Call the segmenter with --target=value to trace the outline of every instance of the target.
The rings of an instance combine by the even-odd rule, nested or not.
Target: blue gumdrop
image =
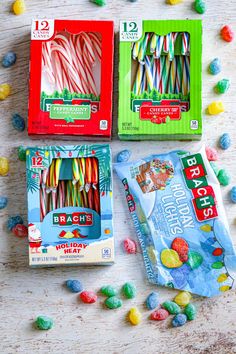
[[[0,209],[4,209],[7,205],[8,201],[8,198],[6,197],[0,196]]]
[[[122,162],[127,162],[129,159],[131,155],[131,152],[128,150],[124,150],[120,152],[117,155],[117,162],[121,163]]]
[[[231,201],[234,203],[236,203],[236,186],[233,186],[230,192]]]
[[[83,290],[83,286],[81,282],[78,280],[67,280],[66,283],[67,288],[72,291],[72,292],[77,293],[81,292]]]
[[[8,230],[11,231],[13,228],[14,227],[18,224],[23,224],[23,220],[21,216],[17,215],[18,216],[13,216],[8,218],[7,225]]]
[[[175,327],[179,327],[184,325],[187,321],[187,316],[184,314],[178,314],[173,318],[172,322],[172,326]]]
[[[23,130],[24,132],[25,127],[25,123],[24,118],[19,115],[20,114],[17,114],[17,113],[12,116],[12,124],[15,129],[22,132]]]
[[[229,134],[228,133],[224,133],[220,138],[219,143],[220,147],[224,150],[227,150],[231,145],[231,139]]]
[[[17,57],[15,53],[11,51],[10,51],[4,55],[2,61],[2,66],[6,68],[7,68],[15,64]]]
[[[146,300],[146,305],[149,310],[152,310],[156,308],[159,304],[159,294],[157,292],[153,292],[149,294]]]
[[[182,267],[171,270],[170,274],[171,274],[172,277],[176,288],[181,289],[186,285],[188,280],[188,276],[190,272],[191,271],[189,266],[186,264],[185,263]]]
[[[222,69],[220,60],[217,58],[216,58],[210,63],[209,67],[209,71],[212,75],[216,75],[221,72],[221,68]]]

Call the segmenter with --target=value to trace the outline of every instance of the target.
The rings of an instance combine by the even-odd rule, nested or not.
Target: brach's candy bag
[[[118,131],[120,139],[125,140],[156,139],[162,140],[167,139],[183,139],[196,140],[201,138],[202,131],[201,108],[201,67],[202,25],[200,20],[175,20],[161,21],[157,20],[129,21],[120,21],[120,53],[119,76],[119,110]]]
[[[135,226],[142,250],[149,282],[178,289],[183,289],[204,296],[212,296],[235,287],[236,269],[236,254],[230,238],[229,231],[221,196],[220,186],[206,156],[204,147],[199,152],[192,154],[188,152],[178,151],[156,155],[152,155],[134,162],[115,164],[115,168],[124,186],[129,209]]]
[[[76,146],[51,146],[28,148],[26,152],[28,200],[28,214],[29,262],[31,266],[38,266],[90,264],[111,264],[114,260],[114,243],[112,221],[112,190],[111,167],[111,154],[109,145],[80,145]]]
[[[34,136],[55,135],[111,138],[112,114],[113,49],[114,25],[112,21],[88,21],[68,20],[36,19],[32,21],[31,38],[29,113],[28,134]]]

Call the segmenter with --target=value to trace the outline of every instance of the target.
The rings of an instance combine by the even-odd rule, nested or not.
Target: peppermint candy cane
[[[87,32],[88,33],[82,32],[77,35],[72,35],[61,33],[56,35],[52,41],[44,43],[42,47],[42,61],[43,69],[47,76],[49,83],[54,84],[56,89],[61,92],[65,87],[72,92],[87,94],[93,94],[98,97],[98,91],[96,86],[92,68],[95,65],[96,61],[101,61],[101,38],[97,33]]]

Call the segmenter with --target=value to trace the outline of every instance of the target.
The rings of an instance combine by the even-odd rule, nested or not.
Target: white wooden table
[[[124,254],[121,248],[121,241],[127,236],[136,237],[127,208],[121,184],[114,176],[114,220],[116,251],[116,264],[110,267],[78,267],[39,269],[29,269],[28,264],[27,241],[17,239],[6,231],[6,222],[8,215],[21,213],[26,221],[27,209],[26,204],[25,165],[17,159],[16,147],[22,144],[30,146],[37,143],[28,139],[27,132],[18,133],[11,126],[11,113],[18,112],[27,118],[28,76],[30,32],[31,17],[38,17],[78,19],[114,19],[117,32],[119,19],[127,18],[162,19],[168,18],[179,19],[201,17],[191,10],[192,0],[184,0],[183,4],[172,6],[166,5],[164,0],[141,0],[135,2],[108,0],[108,5],[102,9],[84,0],[26,0],[27,12],[18,18],[9,12],[12,1],[7,0],[0,3],[0,56],[9,50],[14,50],[18,57],[16,65],[9,69],[0,68],[0,83],[9,82],[13,88],[12,96],[0,103],[0,155],[9,157],[11,166],[9,176],[0,178],[0,194],[9,196],[9,203],[7,209],[1,210],[0,255],[0,353],[87,353],[91,354],[120,353],[132,354],[145,353],[149,354],[220,353],[236,353],[235,318],[236,314],[235,291],[231,291],[218,298],[208,299],[196,299],[199,309],[198,319],[181,328],[172,329],[168,320],[163,323],[152,323],[148,319],[149,312],[143,306],[144,299],[150,291],[156,289],[147,282],[141,254],[134,256]],[[236,184],[235,166],[236,162],[235,103],[236,75],[236,43],[228,44],[219,39],[219,31],[222,25],[231,23],[236,31],[236,9],[234,0],[209,1],[207,13],[203,17],[204,28],[203,47],[203,110],[211,100],[219,98],[213,93],[213,85],[221,78],[232,78],[230,91],[222,97],[226,107],[226,113],[215,117],[204,116],[204,132],[203,141],[215,146],[221,133],[230,132],[234,141],[231,148],[226,152],[220,151],[221,163],[232,173],[232,183]],[[103,310],[101,297],[96,304],[90,306],[82,305],[78,300],[76,295],[71,294],[64,288],[63,283],[67,278],[80,278],[87,289],[97,290],[103,285],[108,283],[120,286],[126,281],[132,281],[137,285],[138,295],[136,299],[125,302],[124,306],[118,311]],[[118,142],[115,131],[112,146],[113,154],[126,147],[132,150],[132,159],[153,153],[188,147],[197,148],[200,143],[160,142]],[[233,238],[236,244],[236,228],[235,223],[236,205],[230,203],[228,194],[230,187],[224,187],[222,191]],[[32,324],[38,314],[45,314],[55,319],[55,327],[49,331],[37,331]],[[132,305],[138,306],[144,315],[141,326],[133,327],[126,323],[125,318],[127,312]],[[220,57],[223,64],[223,72],[216,77],[207,74],[208,62],[215,57]],[[114,125],[116,132],[117,109],[118,45],[116,36],[115,67]],[[170,299],[176,292],[158,287],[162,299]],[[56,141],[44,140],[41,144],[52,144]],[[60,139],[55,143],[63,143]]]

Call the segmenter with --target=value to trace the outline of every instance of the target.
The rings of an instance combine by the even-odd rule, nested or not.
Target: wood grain
[[[28,269],[27,241],[17,239],[7,232],[5,225],[8,215],[20,213],[27,219],[25,184],[25,165],[17,159],[16,147],[20,145],[54,144],[55,141],[43,140],[35,142],[29,139],[26,132],[18,133],[13,129],[10,121],[12,113],[17,112],[27,117],[28,78],[30,29],[31,18],[37,17],[83,19],[114,19],[117,32],[119,19],[128,18],[158,19],[173,18],[200,18],[192,9],[192,0],[186,0],[178,6],[167,6],[164,0],[141,0],[135,2],[108,0],[107,6],[99,8],[85,0],[26,0],[27,11],[24,15],[17,17],[10,13],[11,1],[0,1],[0,56],[8,50],[15,50],[19,59],[14,67],[7,69],[0,68],[0,83],[9,82],[13,88],[12,96],[0,103],[0,155],[10,158],[11,169],[9,176],[0,178],[0,195],[8,195],[9,201],[8,208],[0,212],[0,290],[0,353],[38,353],[129,354],[145,353],[150,354],[236,353],[235,319],[236,315],[235,291],[231,291],[219,297],[211,299],[195,299],[199,309],[198,319],[179,329],[172,329],[168,320],[164,323],[158,324],[148,321],[149,312],[143,308],[143,301],[150,291],[156,289],[147,282],[141,254],[134,256],[125,255],[121,248],[121,241],[128,236],[134,237],[134,230],[127,208],[121,184],[114,175],[114,221],[116,245],[116,265],[109,267],[79,267],[36,269]],[[232,183],[236,184],[235,166],[236,162],[235,123],[236,107],[235,103],[236,75],[235,65],[236,49],[235,43],[227,44],[219,39],[219,30],[223,24],[231,23],[236,31],[236,9],[234,0],[211,1],[208,2],[208,9],[203,18],[204,27],[203,52],[203,111],[210,101],[222,98],[213,93],[213,85],[221,78],[232,78],[230,91],[223,98],[227,112],[217,117],[204,116],[204,143],[216,146],[219,135],[224,132],[230,132],[233,139],[232,147],[227,152],[220,152],[221,164],[232,173]],[[118,311],[103,310],[102,300],[95,304],[86,306],[79,303],[77,296],[67,292],[63,285],[64,281],[69,278],[80,278],[88,289],[97,290],[103,285],[109,283],[120,286],[126,281],[133,281],[137,285],[138,295],[136,299],[124,301],[124,306]],[[132,150],[132,158],[178,148],[197,148],[200,143],[168,142],[118,142],[116,134],[117,109],[118,53],[118,37],[116,36],[115,54],[114,137],[111,144],[114,156],[120,150],[126,147]],[[229,187],[224,187],[222,192],[234,242],[236,242],[236,229],[235,222],[236,206],[229,202]],[[55,328],[47,332],[42,332],[35,329],[32,324],[38,314],[47,314],[55,320]],[[125,320],[128,309],[136,304],[143,312],[143,323],[137,327],[130,327]],[[207,64],[215,57],[220,57],[223,64],[223,72],[216,77],[207,74]],[[170,299],[176,292],[158,287],[162,299]],[[63,143],[60,139],[55,143]]]

